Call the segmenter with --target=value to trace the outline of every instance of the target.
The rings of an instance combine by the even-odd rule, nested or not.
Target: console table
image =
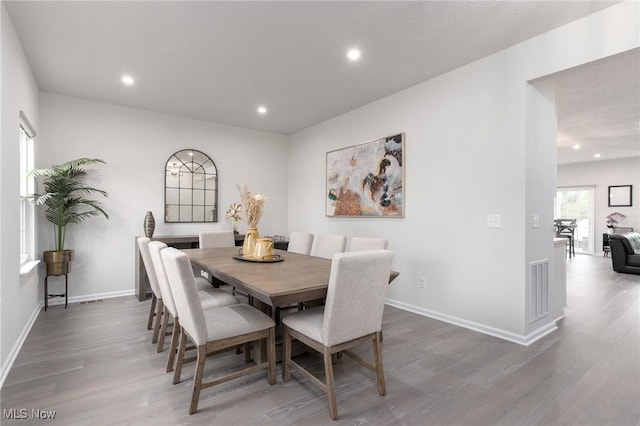
[[[603,256],[606,257],[607,257],[610,252],[609,238],[609,234],[607,233],[603,233],[602,236],[602,244]]]

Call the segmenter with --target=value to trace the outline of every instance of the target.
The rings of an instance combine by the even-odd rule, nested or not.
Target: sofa
[[[613,266],[613,270],[618,272],[625,273],[640,274],[640,233],[634,232],[623,234],[613,234],[609,235],[609,242]]]

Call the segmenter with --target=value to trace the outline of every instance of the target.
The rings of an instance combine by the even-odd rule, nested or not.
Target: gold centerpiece
[[[252,191],[245,185],[240,188],[240,194],[242,207],[247,225],[247,229],[245,235],[242,252],[244,257],[251,258],[253,254],[255,243],[259,237],[258,228],[257,230],[258,223],[263,213],[267,197],[262,194],[256,193]]]

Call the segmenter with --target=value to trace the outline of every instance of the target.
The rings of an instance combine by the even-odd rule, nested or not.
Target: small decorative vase
[[[248,258],[252,258],[256,240],[259,238],[259,234],[257,228],[247,228],[244,239],[242,251],[244,257]]]
[[[155,220],[153,215],[151,211],[147,211],[146,216],[145,214],[144,224],[143,224],[145,236],[148,238],[152,238],[155,228]]]

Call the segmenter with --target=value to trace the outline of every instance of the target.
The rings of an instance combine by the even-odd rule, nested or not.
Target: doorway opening
[[[594,254],[595,241],[594,228],[595,205],[594,200],[594,187],[590,186],[574,187],[558,188],[557,190],[554,210],[555,214],[555,219],[575,219],[576,226],[573,234],[575,252],[585,254]]]

